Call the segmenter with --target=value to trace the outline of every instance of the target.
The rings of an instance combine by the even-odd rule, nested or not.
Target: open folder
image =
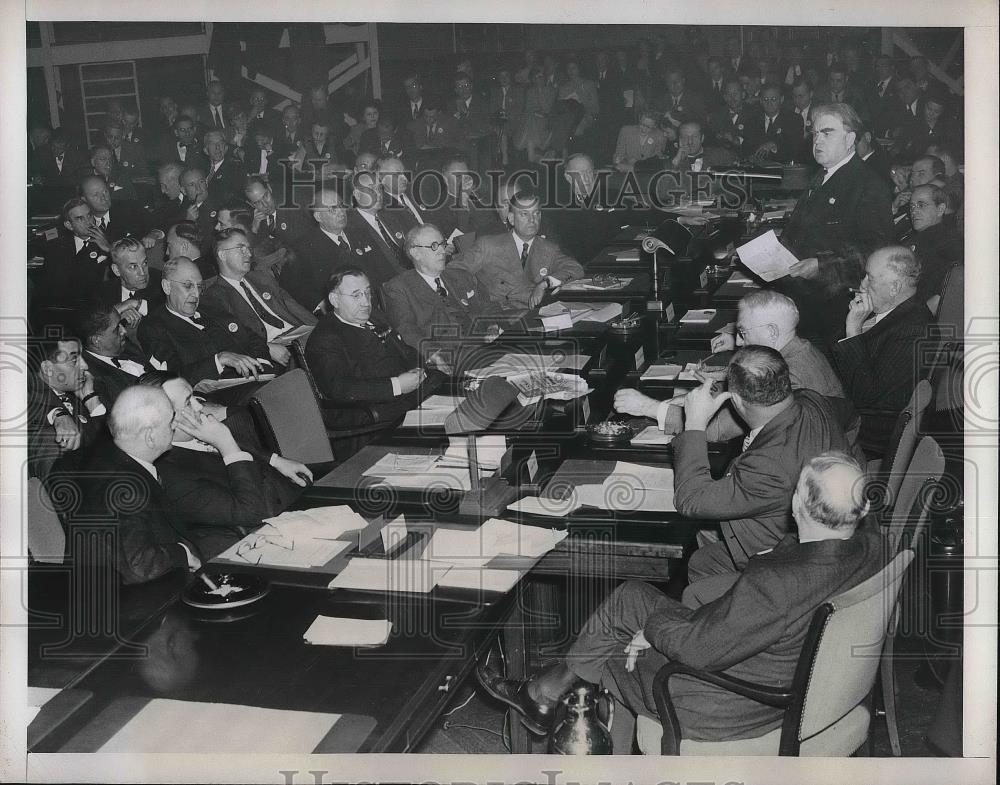
[[[303,638],[306,643],[316,645],[343,646],[364,646],[371,647],[384,645],[388,640],[392,630],[392,624],[387,620],[374,620],[323,616],[319,615],[304,634]]]

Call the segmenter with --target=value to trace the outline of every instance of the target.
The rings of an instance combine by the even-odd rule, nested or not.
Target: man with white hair
[[[618,587],[593,614],[563,659],[526,681],[508,680],[495,671],[479,668],[476,675],[487,692],[516,711],[527,728],[540,736],[550,730],[558,700],[580,680],[605,686],[627,711],[617,713],[612,729],[614,753],[631,752],[635,715],[658,719],[651,688],[654,676],[667,663],[675,660],[706,671],[726,671],[727,676],[751,682],[790,685],[815,609],[830,598],[855,586],[874,575],[884,564],[882,539],[876,528],[862,524],[868,506],[863,495],[864,475],[858,463],[841,452],[826,452],[809,460],[798,475],[791,503],[798,534],[791,531],[771,549],[753,556],[742,573],[732,573],[719,579],[714,595],[700,603],[686,596],[683,605],[645,582],[629,581]],[[782,711],[710,684],[682,677],[670,682],[670,693],[684,740],[723,741],[759,737],[782,726]]]
[[[404,233],[416,226],[424,224],[426,220],[424,209],[416,203],[408,192],[409,179],[402,161],[397,158],[389,157],[380,159],[377,164],[379,183],[384,194],[383,220]]]
[[[920,341],[928,339],[928,326],[932,318],[918,291],[921,267],[913,252],[904,246],[888,246],[877,250],[868,258],[865,277],[850,303],[845,321],[844,336],[833,348],[838,370],[848,396],[859,409],[885,410],[889,415],[861,414],[861,444],[866,451],[878,456],[883,452],[895,421],[895,415],[907,405],[917,381],[922,377]]]
[[[93,451],[82,458],[76,456],[58,463],[49,481],[57,485],[66,482],[78,484],[81,493],[79,509],[67,512],[68,541],[75,563],[112,567],[125,585],[148,582],[178,569],[197,569],[202,565],[196,548],[184,540],[165,510],[160,478],[154,462],[170,448],[173,432],[174,414],[172,405],[162,390],[134,385],[119,394],[108,421],[112,442],[99,443]]]

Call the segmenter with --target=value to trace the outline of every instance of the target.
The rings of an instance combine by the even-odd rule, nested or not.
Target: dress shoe
[[[523,681],[507,679],[495,671],[477,668],[476,672],[479,683],[487,693],[497,700],[505,704],[518,713],[521,723],[532,733],[539,736],[547,735],[552,726],[556,703],[546,704],[535,700],[528,694],[528,685],[532,680]]]

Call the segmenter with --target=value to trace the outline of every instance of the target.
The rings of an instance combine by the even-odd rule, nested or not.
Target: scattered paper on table
[[[477,436],[475,441],[477,461],[481,469],[489,469],[494,470],[500,467],[502,459],[507,450],[507,439],[503,434],[490,434],[481,436]],[[463,436],[450,436],[449,445],[438,465],[444,467],[468,467],[469,462],[467,437]]]
[[[656,425],[649,425],[633,437],[631,441],[631,445],[668,445],[673,439],[673,434],[666,434]]]
[[[403,427],[418,427],[439,426],[443,425],[448,416],[465,400],[462,396],[432,395],[423,401],[418,409],[407,411],[403,423]]]
[[[716,309],[691,309],[680,319],[680,323],[685,324],[707,324],[716,316]]]
[[[521,576],[521,572],[517,570],[482,567],[452,567],[438,580],[437,585],[441,587],[458,588],[505,593],[514,587]]]
[[[269,526],[262,528],[261,533],[267,533],[269,527],[286,537],[305,539],[340,539],[343,534],[365,528],[368,524],[367,520],[346,505],[330,506],[283,512],[279,515],[263,520]]]
[[[303,636],[304,642],[315,645],[344,646],[381,646],[387,642],[391,633],[392,625],[388,620],[374,620],[320,616],[313,622]]]
[[[352,545],[347,540],[298,538],[288,537],[276,532],[270,534],[267,527],[262,527],[262,531],[251,533],[216,557],[218,559],[244,564],[291,568],[308,568],[322,566]]]
[[[770,282],[788,275],[790,267],[799,261],[788,249],[779,242],[775,232],[771,230],[751,240],[736,249],[742,263],[765,281]]]
[[[681,365],[673,364],[655,364],[649,366],[640,378],[641,381],[650,380],[674,380],[683,369]]]
[[[433,562],[422,559],[373,559],[354,557],[347,565],[328,585],[330,589],[350,589],[383,592],[429,593],[450,567],[447,563]]]
[[[583,278],[564,284],[560,289],[564,291],[584,291],[588,290],[601,291],[610,291],[619,290],[627,287],[632,282],[633,278],[629,277],[615,277],[618,279],[614,282],[605,284],[597,283],[594,278]],[[637,257],[634,261],[638,261]]]
[[[254,753],[310,754],[342,715],[338,714],[281,710],[242,705],[159,699],[153,699],[97,751],[107,753],[209,753],[213,754]]]
[[[581,505],[572,494],[569,498],[561,500],[547,497],[527,496],[508,505],[508,510],[529,514],[553,517],[566,517]]]

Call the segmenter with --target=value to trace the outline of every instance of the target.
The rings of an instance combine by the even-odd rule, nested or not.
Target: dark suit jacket
[[[334,270],[342,266],[357,265],[363,267],[361,257],[353,252],[355,245],[348,234],[348,241],[351,245],[351,251],[332,240],[316,226],[312,228],[298,240],[295,246],[294,260],[284,266],[281,272],[280,281],[281,287],[291,295],[304,308],[313,310],[325,300],[327,293],[326,284]],[[363,243],[358,248],[363,249]]]
[[[110,211],[110,224],[107,233],[108,238],[112,243],[126,236],[131,236],[138,239],[142,238],[151,228],[151,220],[150,215],[138,202],[131,200],[112,200]]]
[[[870,578],[885,564],[883,540],[874,527],[862,527],[850,539],[816,541],[800,544],[794,534],[787,535],[771,552],[753,557],[728,591],[719,598],[694,609],[663,597],[642,626],[648,642],[668,659],[711,671],[725,670],[730,677],[758,683],[786,686],[792,683],[795,667],[815,610],[828,599]],[[670,680],[670,690],[685,739],[722,740],[761,736],[781,725],[782,712],[720,688],[679,677]],[[648,685],[647,667],[639,667],[640,677]],[[649,673],[659,664],[656,657],[648,669]]]
[[[482,137],[489,133],[491,126],[490,122],[491,112],[488,100],[474,92],[467,108],[464,101],[456,97],[449,102],[449,110],[458,122],[459,132],[467,145],[469,139]]]
[[[423,118],[407,123],[407,130],[415,148],[420,149],[440,149],[444,148],[455,149],[464,147],[465,141],[457,121],[448,113],[443,111],[438,114],[434,132],[430,132],[429,127]]]
[[[748,449],[736,457],[719,480],[713,480],[709,468],[706,435],[704,431],[686,431],[674,437],[675,505],[683,515],[698,519],[720,521],[723,536],[735,563],[741,570],[751,556],[776,544],[793,526],[791,514],[791,500],[802,466],[812,458],[828,450],[851,450],[836,414],[824,397],[815,391],[801,389],[793,391],[794,403],[764,426]]]
[[[110,274],[110,255],[93,243],[88,243],[78,253],[72,233],[61,231],[59,237],[46,245],[44,252],[44,263],[38,295],[40,299],[52,304],[70,306],[84,302],[96,296],[100,288]]]
[[[382,420],[391,420],[418,404],[414,393],[394,398],[390,379],[418,366],[419,362],[416,349],[406,344],[381,315],[373,312],[371,320],[380,331],[387,332],[384,341],[367,328],[344,324],[333,312],[322,318],[310,335],[305,350],[306,358],[321,393],[328,399],[343,403],[374,403]]]
[[[390,247],[384,240],[379,232],[375,231],[359,214],[355,207],[348,212],[347,234],[358,260],[358,266],[368,274],[373,291],[378,289],[405,269],[401,257],[401,253],[396,246]],[[387,222],[387,229],[392,232],[397,231],[394,226]],[[361,256],[356,253],[359,247],[362,252]],[[356,236],[359,242],[353,241]]]
[[[65,483],[74,483],[81,491],[74,508],[60,508],[60,514],[69,529],[68,544],[75,542],[74,531],[111,527],[114,536],[97,538],[101,549],[95,554],[90,548],[73,555],[76,567],[97,562],[113,566],[123,584],[135,584],[154,580],[176,569],[187,569],[187,554],[181,545],[182,533],[175,528],[165,507],[162,488],[144,468],[113,443],[108,441],[97,444],[93,450],[57,464],[47,483],[53,498],[59,498],[56,488]],[[199,550],[191,546],[196,556]]]
[[[55,441],[55,428],[48,420],[48,414],[54,410],[67,412],[77,424],[81,434],[81,449],[94,444],[106,434],[104,415],[90,416],[85,405],[71,393],[68,407],[35,373],[28,376],[28,472],[30,477],[45,478],[51,471],[54,463],[64,453]]]
[[[787,163],[798,157],[801,150],[801,141],[803,133],[803,124],[800,116],[790,110],[779,112],[771,123],[770,129],[765,133],[765,116],[762,110],[748,119],[745,128],[743,154],[750,157],[763,143],[774,142],[777,147],[777,154],[767,154],[767,158]]]
[[[561,251],[557,245],[541,236],[536,236],[530,247],[526,265],[522,266],[513,234],[505,233],[479,237],[472,248],[454,259],[451,264],[457,268],[467,270],[478,278],[494,302],[511,305],[518,308],[527,308],[530,294],[534,287],[547,276],[552,276],[564,283],[583,277],[583,269],[579,263]]]
[[[909,239],[909,244],[921,265],[921,276],[919,281],[918,294],[924,299],[940,293],[946,275],[952,266],[964,262],[964,249],[962,236],[948,227],[945,223],[941,222],[928,228],[921,232],[914,232]]]
[[[401,127],[388,139],[383,142],[380,138],[378,129],[368,129],[362,133],[359,142],[359,153],[369,153],[381,157],[388,157],[405,158],[411,147],[412,143],[406,128]]]
[[[94,380],[94,388],[109,411],[120,393],[128,387],[136,384],[138,378],[127,372],[96,357],[89,350],[84,350],[83,354]],[[150,370],[147,366],[144,370]]]
[[[206,317],[215,321],[229,325],[234,323],[251,332],[266,343],[266,327],[258,315],[238,291],[219,275],[207,281],[200,305]],[[251,270],[244,279],[259,294],[263,301],[275,314],[293,327],[316,324],[316,319],[309,309],[305,308],[279,286],[272,276]]]
[[[425,222],[436,225],[446,240],[457,229],[464,234],[480,235],[502,233],[504,228],[495,209],[486,206],[473,194],[468,209],[457,206],[455,198],[449,194],[444,194],[442,203],[433,209],[424,210]]]
[[[413,213],[402,201],[383,189],[383,207],[380,216],[387,226],[395,232],[400,232],[404,238],[409,230],[419,225],[419,222]],[[429,220],[426,212],[412,195],[408,193],[407,195],[425,223]]]
[[[868,167],[856,155],[831,176],[824,185],[815,185],[800,198],[787,222],[781,240],[801,259],[829,252],[843,254],[849,246],[856,247],[863,255],[869,253],[880,245],[891,241],[893,236],[890,189],[882,178]]]
[[[242,198],[246,175],[243,165],[237,160],[229,155],[227,155],[216,172],[212,173],[210,162],[206,167],[209,195],[220,202],[224,202],[238,196]]]
[[[154,269],[149,269],[149,281],[145,289],[137,291],[136,297],[147,301],[147,311],[151,311],[166,300],[161,284],[161,272]],[[111,270],[108,277],[97,290],[97,299],[103,304],[110,306],[122,302],[121,279]]]
[[[441,275],[442,283],[449,293],[445,299],[429,286],[416,270],[407,270],[384,285],[384,291],[387,315],[406,343],[422,352],[426,356],[438,347],[422,345],[428,338],[456,338],[470,333],[476,325],[477,318],[488,308],[488,296],[480,290],[478,281],[466,271],[447,266]]]
[[[57,185],[71,187],[75,187],[82,172],[90,168],[89,160],[85,155],[74,148],[66,148],[61,171],[50,147],[46,145],[40,148],[33,163],[33,171],[28,174],[37,174],[45,185]]]
[[[255,331],[239,326],[236,322],[222,323],[203,318],[205,329],[201,330],[172,313],[163,305],[154,310],[139,322],[138,338],[147,360],[155,359],[166,364],[169,370],[179,373],[193,385],[204,379],[218,379],[219,375],[215,362],[215,355],[222,351],[230,351],[268,360],[269,355],[266,343]],[[230,330],[228,325],[236,325],[236,330]]]
[[[124,140],[122,141],[118,160],[118,164],[127,170],[132,177],[143,177],[149,175],[149,168],[145,148],[143,144],[134,141]]]
[[[187,203],[182,195],[176,200],[170,200],[162,195],[151,207],[150,222],[151,228],[156,228],[166,232],[171,225],[185,219]]]
[[[218,453],[188,449],[175,445],[155,462],[164,484],[164,501],[176,525],[193,536],[198,527],[246,527],[255,528],[261,524],[262,519],[276,515],[288,507],[297,497],[302,489],[289,481],[259,458],[249,461],[239,461],[226,465]]]
[[[916,295],[899,305],[866,332],[834,344],[833,349],[838,371],[847,395],[858,409],[880,409],[898,413],[907,405],[917,382],[927,376],[920,360],[920,340],[928,338],[928,326],[933,318],[920,296]],[[860,441],[866,449],[875,452],[883,450],[894,425],[894,418],[867,415],[862,411]]]
[[[259,224],[255,233],[256,242],[275,241],[292,248],[300,238],[307,234],[309,230],[315,226],[315,221],[302,210],[296,207],[279,207],[276,212],[273,228],[269,227],[267,221],[262,219]],[[275,191],[275,199],[280,198]]]
[[[198,159],[202,145],[200,139],[195,139],[187,146],[184,160],[182,162],[178,149],[178,140],[173,132],[169,133],[161,138],[154,150],[155,160],[161,164],[172,162],[177,162],[186,166],[193,165]]]

